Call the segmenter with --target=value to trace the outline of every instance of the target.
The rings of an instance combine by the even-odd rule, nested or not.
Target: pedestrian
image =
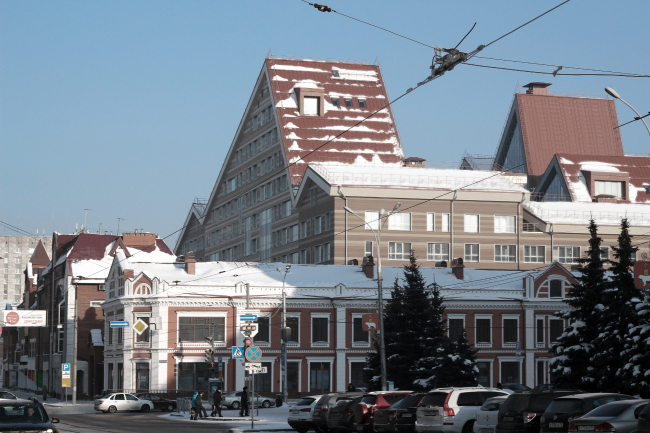
[[[249,401],[248,397],[247,386],[244,386],[241,395],[240,406],[241,404],[240,412],[240,416],[245,417],[249,416]]]
[[[45,385],[43,385],[42,389],[42,393],[43,401],[46,401],[48,392],[47,386]]]
[[[350,383],[347,388],[347,392],[356,392],[356,387],[352,384],[354,383]]]
[[[202,418],[207,418],[207,413],[203,405],[202,397],[202,393],[199,392],[197,397],[196,400],[196,405],[198,416],[196,417],[200,416]]]
[[[218,413],[219,417],[223,417],[221,412],[222,408],[222,395],[221,388],[217,388],[217,389],[213,395],[213,400],[212,411],[211,416],[213,417]]]
[[[190,415],[191,413],[190,419],[193,420],[197,420],[198,418],[198,413],[197,404],[196,399],[197,401],[198,392],[195,391],[195,392],[192,398],[191,408]]]

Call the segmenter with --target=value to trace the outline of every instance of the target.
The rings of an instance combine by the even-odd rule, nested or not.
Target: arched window
[[[143,283],[143,284],[138,285],[134,292],[134,295],[140,295],[142,296],[147,295],[151,295],[151,287],[148,285]]]

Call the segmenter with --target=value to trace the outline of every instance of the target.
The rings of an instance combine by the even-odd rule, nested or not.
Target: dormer
[[[314,87],[295,87],[295,92],[298,102],[299,114],[302,116],[314,116],[321,117],[324,113],[324,95],[325,93],[324,88]]]
[[[629,173],[625,172],[604,170],[601,171],[598,166],[591,167],[583,165],[580,174],[584,181],[594,202],[606,202],[629,201]]]

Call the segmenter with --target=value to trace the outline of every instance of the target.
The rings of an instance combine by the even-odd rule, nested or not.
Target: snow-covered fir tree
[[[565,301],[571,308],[567,311],[557,315],[568,321],[569,325],[553,347],[554,358],[550,361],[550,369],[554,373],[553,386],[561,388],[578,388],[588,391],[596,391],[597,383],[594,366],[591,360],[593,353],[593,342],[599,334],[599,326],[601,322],[601,310],[603,306],[603,294],[607,287],[600,248],[603,240],[598,235],[598,228],[592,218],[589,227],[590,237],[587,257],[580,260],[583,266],[579,270],[578,283],[572,285]]]
[[[625,358],[625,345],[628,333],[633,328],[638,325],[638,319],[636,305],[640,301],[641,293],[635,286],[634,277],[632,271],[634,258],[638,248],[633,245],[629,233],[629,223],[627,219],[623,219],[621,223],[621,231],[618,238],[618,245],[613,247],[615,259],[611,268],[612,275],[608,287],[604,292],[601,312],[598,329],[599,333],[594,342],[594,350],[592,358],[596,371],[598,390],[606,392],[623,391],[631,391],[628,384],[622,383],[619,376],[628,362]]]
[[[638,319],[638,325],[630,329],[626,341],[625,345],[624,358],[628,361],[620,373],[622,383],[629,384],[630,392],[643,398],[650,398],[650,291],[646,290],[643,301],[636,304]]]

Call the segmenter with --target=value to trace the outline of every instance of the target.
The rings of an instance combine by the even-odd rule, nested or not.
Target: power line
[[[481,56],[474,56],[477,58],[499,61],[516,63],[527,64],[542,66],[546,66],[556,68],[561,65],[533,62],[505,59],[497,58]],[[567,66],[562,65],[562,69],[572,69],[599,72],[615,74],[630,75],[641,75],[639,74],[630,73],[615,71],[605,70],[586,68],[579,67]]]
[[[617,74],[613,73],[561,73],[557,71],[553,72],[535,71],[501,67],[484,65],[465,63],[463,63],[464,65],[478,67],[519,72],[540,74],[558,76],[556,75],[567,76],[616,76],[620,77],[641,78],[650,78],[650,75]]]

